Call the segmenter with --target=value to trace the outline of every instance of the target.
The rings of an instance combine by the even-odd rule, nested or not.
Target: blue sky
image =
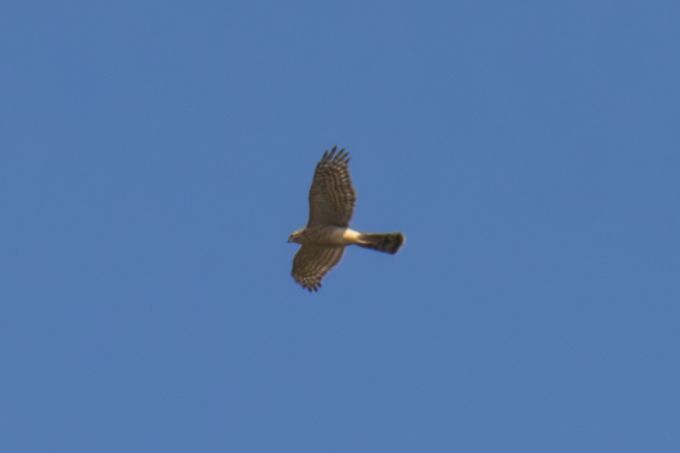
[[[680,186],[680,59],[678,55],[680,7],[672,1],[252,2],[74,2],[5,2],[0,11],[0,346],[0,450],[4,452],[602,452],[679,452]],[[315,295],[296,286],[288,273],[296,246],[285,243],[289,233],[306,222],[308,188],[316,160],[334,143],[348,148],[359,198],[353,226],[370,231],[403,230],[409,240],[396,257],[352,248]]]

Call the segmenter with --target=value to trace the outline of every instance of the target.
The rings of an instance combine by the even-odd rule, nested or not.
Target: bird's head
[[[289,243],[300,243],[300,239],[302,235],[304,228],[295,231],[289,235],[288,240]]]

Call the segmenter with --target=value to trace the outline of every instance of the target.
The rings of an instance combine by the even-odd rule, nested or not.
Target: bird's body
[[[349,228],[349,222],[353,213],[356,195],[350,179],[348,167],[349,155],[344,149],[338,151],[336,146],[329,151],[325,151],[321,160],[317,165],[309,196],[310,214],[307,226],[291,234],[288,241],[302,244],[294,259],[292,274],[294,279],[305,288],[313,292],[320,288],[322,278],[341,258],[346,246],[355,245],[392,254],[396,253],[404,241],[403,233],[363,233]]]
[[[302,244],[311,244],[325,246],[344,246],[356,243],[361,233],[350,228],[330,225],[318,225],[309,227],[299,230],[299,234],[295,236],[295,242]]]

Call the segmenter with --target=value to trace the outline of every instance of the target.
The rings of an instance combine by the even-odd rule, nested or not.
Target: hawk
[[[295,281],[309,291],[317,291],[321,286],[321,281],[325,274],[340,261],[346,246],[355,245],[395,255],[404,242],[404,236],[401,232],[387,233],[364,233],[348,228],[352,216],[356,199],[355,191],[351,181],[348,167],[349,155],[344,148],[339,150],[335,145],[331,150],[326,150],[316,167],[309,195],[309,219],[306,227],[293,232],[288,238],[288,242],[297,243],[302,245],[296,254],[293,261],[292,275]]]

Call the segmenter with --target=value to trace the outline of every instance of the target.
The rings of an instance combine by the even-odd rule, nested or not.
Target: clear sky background
[[[0,452],[85,452],[680,452],[680,3],[673,1],[248,2],[244,1],[4,2],[0,11]],[[288,275],[296,246],[285,242],[290,232],[306,223],[308,188],[317,159],[333,143],[349,148],[358,201],[353,227],[370,231],[403,230],[409,240],[396,257],[352,248],[316,294],[306,293]]]

